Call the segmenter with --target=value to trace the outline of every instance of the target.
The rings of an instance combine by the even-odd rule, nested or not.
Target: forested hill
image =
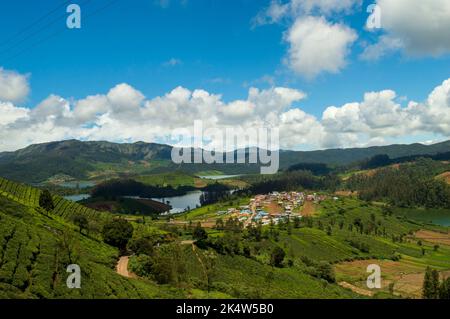
[[[418,143],[410,144],[397,144],[385,146],[376,146],[364,148],[331,149],[315,151],[282,151],[280,157],[282,166],[285,167],[290,166],[287,164],[306,163],[320,163],[338,165],[343,165],[370,158],[376,155],[384,154],[389,156],[392,159],[403,157],[418,155],[431,155],[448,152],[450,151],[450,140],[444,142],[428,145]]]
[[[172,171],[176,168],[192,173],[215,170],[227,174],[241,174],[258,172],[260,168],[256,165],[239,164],[231,165],[227,164],[217,165],[200,164],[174,165],[171,160],[171,146],[159,144],[139,142],[135,143],[85,142],[74,140],[63,141],[32,145],[18,151],[0,153],[0,175],[18,181],[34,183],[41,182],[56,175],[65,175],[78,179],[88,179],[106,172],[137,173],[146,173]],[[364,148],[334,149],[315,151],[292,151],[284,150],[280,152],[280,168],[286,168],[299,163],[322,163],[332,165],[342,165],[369,158],[376,155],[387,154],[391,159],[415,155],[431,155],[450,151],[450,141],[430,145],[417,144],[405,145],[394,145]]]

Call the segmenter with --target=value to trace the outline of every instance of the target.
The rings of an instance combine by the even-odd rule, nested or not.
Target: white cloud
[[[393,1],[389,0],[378,0],[377,2],[381,11],[381,26],[385,34],[379,37],[378,42],[368,47],[363,54],[363,57],[370,59],[376,59],[382,56],[397,50],[402,50],[406,55],[413,56],[438,56],[450,53],[450,1],[446,0],[397,0]]]
[[[3,126],[13,123],[20,119],[22,119],[28,116],[29,112],[29,110],[25,108],[16,107],[10,102],[0,102],[0,127]]]
[[[297,19],[285,36],[285,40],[290,44],[287,61],[288,66],[297,73],[307,78],[313,78],[323,72],[337,73],[347,64],[346,60],[350,47],[357,37],[356,32],[347,26],[338,23],[334,24],[328,22],[322,17],[307,17]]]
[[[403,48],[404,46],[403,42],[398,38],[394,38],[390,36],[384,35],[379,37],[378,42],[366,46],[360,56],[364,60],[377,60],[384,56],[397,51]]]
[[[87,140],[107,140],[121,142],[128,141],[169,142],[168,138],[175,128],[192,128],[194,120],[203,120],[204,128],[235,129],[256,128],[269,125],[279,128],[281,148],[297,148],[303,144],[311,148],[338,147],[350,147],[385,144],[406,137],[410,138],[416,135],[422,140],[423,135],[435,139],[444,139],[450,137],[450,78],[434,89],[423,102],[404,101],[406,106],[399,105],[396,93],[391,90],[364,93],[362,101],[356,101],[326,108],[321,117],[317,118],[301,109],[299,104],[306,98],[306,94],[296,89],[281,87],[273,87],[266,89],[250,88],[246,99],[225,102],[221,95],[211,93],[201,89],[191,90],[180,86],[164,95],[148,99],[138,90],[125,83],[115,86],[105,94],[99,94],[76,100],[52,94],[32,109],[18,107],[10,102],[0,102],[0,151],[17,149],[30,144],[72,138]],[[212,140],[210,145],[217,145],[218,141]]]
[[[362,0],[291,0],[291,6],[292,10],[298,14],[311,14],[313,13],[325,15],[330,15],[342,12],[348,13],[354,8],[361,5]]]
[[[94,96],[89,96],[84,99],[76,101],[74,109],[74,115],[77,120],[81,123],[88,123],[94,120],[97,115],[107,112],[108,108],[108,98],[104,95],[96,95]]]
[[[340,14],[349,14],[356,8],[361,6],[363,0],[293,0],[285,1],[273,0],[268,7],[259,12],[252,22],[253,27],[268,24],[287,22],[290,26],[284,35],[284,39],[289,45],[289,50],[284,62],[294,72],[306,78],[311,79],[323,72],[338,73],[347,63],[346,59],[352,44],[357,40],[357,33],[352,29],[343,23],[337,23],[329,22],[328,19]]]
[[[290,11],[290,3],[284,4],[276,0],[273,0],[269,6],[263,10],[259,12],[253,20],[253,27],[261,25],[277,23],[281,21],[285,17],[289,15]]]
[[[29,86],[28,79],[28,75],[23,75],[18,73],[14,71],[6,70],[0,67],[0,101],[5,101],[18,102],[22,101],[26,98],[30,91]]]
[[[168,67],[173,67],[179,65],[183,64],[181,63],[183,62],[179,59],[176,58],[172,58],[167,61],[163,63],[163,66]]]
[[[278,23],[285,18],[295,19],[299,17],[310,15],[318,15],[329,16],[343,12],[350,13],[355,8],[361,5],[362,0],[292,0],[286,1],[272,0],[269,6],[258,13],[256,17],[253,20],[253,25],[256,26],[260,25]]]
[[[145,98],[143,94],[126,83],[123,83],[116,86],[109,91],[107,95],[108,100],[116,113],[119,113],[136,110],[141,106]]]
[[[390,89],[378,92],[369,92],[365,94],[362,102],[349,103],[340,107],[330,106],[323,113],[322,124],[328,136],[323,143],[326,147],[332,145],[341,146],[361,145],[362,141],[374,143],[382,140],[404,136],[410,137],[415,135],[428,133],[440,135],[446,138],[450,137],[450,78],[434,89],[425,101],[421,103],[410,101],[406,107],[401,107],[396,101],[396,93]]]
[[[248,101],[238,100],[230,103],[222,107],[221,112],[225,119],[225,121],[230,120],[232,124],[237,121],[244,120],[249,117],[253,115],[255,107],[255,105]]]

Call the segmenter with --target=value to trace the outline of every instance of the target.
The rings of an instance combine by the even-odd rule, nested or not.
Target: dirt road
[[[337,283],[341,286],[345,288],[350,289],[354,292],[358,294],[366,296],[371,297],[373,296],[373,292],[366,289],[361,288],[344,281]]]
[[[119,275],[129,278],[133,278],[134,276],[133,274],[129,273],[128,269],[129,257],[130,256],[121,256],[117,264],[116,270]]]

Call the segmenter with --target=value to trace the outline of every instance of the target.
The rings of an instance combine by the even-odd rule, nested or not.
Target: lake
[[[437,215],[431,214],[429,215],[423,216],[415,216],[410,218],[415,219],[421,221],[428,222],[439,225],[444,226],[450,226],[450,215],[443,215],[435,214]]]
[[[201,191],[192,191],[184,195],[178,196],[169,197],[161,198],[152,198],[150,199],[165,203],[169,201],[172,208],[170,212],[173,213],[180,213],[184,211],[189,207],[194,210],[197,206],[201,206],[200,201],[200,197],[203,192]]]
[[[404,208],[402,209],[398,209],[399,214],[404,216],[408,218],[424,222],[427,222],[443,226],[450,226],[450,209],[410,209]]]
[[[64,196],[65,199],[70,200],[76,202],[86,199],[90,198],[91,196],[88,194],[77,194],[79,195],[74,195]]]
[[[205,179],[217,180],[231,178],[237,177],[242,175],[206,175],[204,176],[199,176],[200,178]]]

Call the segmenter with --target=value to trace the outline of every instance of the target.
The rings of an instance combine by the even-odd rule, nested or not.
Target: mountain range
[[[227,174],[234,174],[255,173],[259,171],[259,164],[176,164],[171,161],[171,146],[162,144],[138,142],[134,143],[115,143],[103,141],[90,141],[66,140],[47,143],[35,144],[13,152],[0,152],[0,176],[23,182],[38,183],[45,181],[55,176],[78,179],[98,179],[125,175],[158,173],[176,170],[181,170],[191,173],[211,172]],[[450,140],[436,144],[426,145],[417,143],[408,145],[401,144],[360,148],[334,149],[311,151],[280,150],[280,168],[284,169],[294,164],[301,163],[323,163],[332,166],[345,165],[366,159],[376,155],[387,154],[391,159],[419,155],[432,155],[450,151]],[[257,149],[246,150],[247,159],[250,152]]]

